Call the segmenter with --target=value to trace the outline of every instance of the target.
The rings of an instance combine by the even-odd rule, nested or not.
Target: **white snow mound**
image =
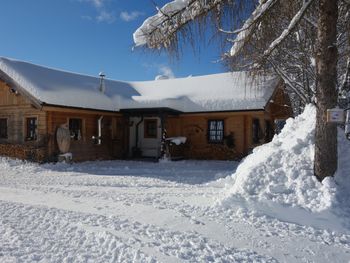
[[[314,106],[308,105],[305,109],[303,113],[294,119],[288,119],[285,126],[280,134],[275,136],[271,142],[254,149],[252,153],[244,159],[230,179],[226,184],[227,191],[225,196],[221,203],[228,204],[235,198],[242,198],[246,200],[251,200],[267,202],[271,201],[280,205],[285,206],[299,207],[314,212],[319,212],[331,207],[334,202],[335,196],[335,185],[333,179],[326,180],[324,184],[320,183],[313,174],[314,152],[314,142],[315,120],[316,110]]]

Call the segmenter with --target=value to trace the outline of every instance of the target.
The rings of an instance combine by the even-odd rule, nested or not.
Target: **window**
[[[144,121],[144,138],[157,138],[157,120],[155,119],[148,119]]]
[[[69,119],[69,127],[71,138],[71,139],[76,140],[81,140],[82,136],[82,119],[72,118],[73,119]]]
[[[26,140],[30,141],[38,139],[37,138],[37,118],[33,117],[31,117],[26,119]]]
[[[209,120],[208,123],[208,141],[211,143],[219,143],[223,142],[224,136],[224,121],[222,120]]]
[[[253,125],[252,123],[253,131],[253,143],[257,144],[258,142],[259,144],[261,137],[262,139],[262,133],[260,125],[260,123],[259,119],[253,119]]]
[[[7,129],[7,119],[5,118],[1,118],[0,121],[0,139],[6,139],[8,138]]]

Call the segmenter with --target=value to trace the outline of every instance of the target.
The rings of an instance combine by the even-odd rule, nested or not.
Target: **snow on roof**
[[[44,67],[25,62],[0,57],[0,71],[4,73],[23,89],[41,103],[64,106],[113,111],[117,111],[121,109],[154,108],[165,107],[184,112],[226,111],[263,109],[267,103],[280,80],[272,76],[263,76],[252,79],[246,72],[225,73],[193,77],[163,80],[143,81],[118,81],[106,79],[105,84],[106,89],[105,93],[100,91],[100,78],[73,73]]]

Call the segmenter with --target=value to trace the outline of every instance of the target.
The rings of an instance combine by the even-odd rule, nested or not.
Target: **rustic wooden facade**
[[[0,155],[41,162],[48,161],[56,161],[59,153],[55,137],[56,130],[61,124],[68,123],[70,119],[79,119],[82,123],[81,138],[78,140],[72,140],[70,150],[74,157],[74,161],[98,160],[105,159],[125,158],[127,153],[126,138],[127,134],[125,118],[120,113],[91,110],[50,106],[38,107],[27,98],[16,91],[4,82],[0,80],[0,118],[6,122],[6,134],[0,138]],[[100,116],[103,116],[102,136],[103,138],[101,145],[97,145],[95,141],[91,138],[97,135],[97,121]],[[32,118],[36,118],[35,130],[36,138],[27,138],[27,120]]]
[[[71,119],[78,120],[81,124],[80,138],[76,140],[72,138],[70,150],[74,161],[121,159],[133,157],[133,153],[129,144],[130,128],[130,116],[124,113],[44,105],[40,108],[28,98],[20,94],[4,81],[0,81],[0,119],[6,121],[7,134],[0,139],[0,155],[41,162],[50,161],[56,161],[59,153],[55,137],[56,130],[61,124],[69,123]],[[168,115],[164,119],[163,128],[167,133],[167,137],[182,136],[187,137],[187,143],[177,146],[171,144],[170,149],[172,157],[180,157],[192,159],[238,159],[249,153],[255,146],[269,141],[272,137],[274,128],[273,124],[275,119],[285,119],[292,115],[288,99],[280,86],[275,92],[265,110],[183,113]],[[223,124],[223,141],[213,142],[209,140],[208,123],[212,120],[220,120]],[[28,126],[27,121],[32,118],[36,119],[35,138],[27,138]],[[93,138],[98,134],[98,119],[103,115],[102,128],[102,143],[98,146]],[[254,139],[254,122],[259,124],[259,135],[258,140]],[[144,113],[150,119],[160,117],[161,111],[157,114]],[[158,136],[160,139],[162,131],[160,122],[158,122]],[[160,148],[160,144],[154,146]],[[158,153],[155,157],[160,157]]]
[[[275,132],[274,120],[284,120],[292,116],[292,112],[289,99],[283,90],[283,84],[277,88],[265,110],[254,110],[250,111],[244,110],[239,111],[192,113],[180,114],[176,116],[168,116],[165,121],[165,125],[167,137],[171,137],[182,136],[187,138],[187,142],[183,145],[170,145],[171,157],[182,157],[192,159],[213,159],[228,160],[239,159],[245,156],[255,147],[271,140]],[[215,120],[219,120],[223,122],[223,141],[211,142],[209,138],[209,122]],[[254,128],[254,123],[259,124]]]

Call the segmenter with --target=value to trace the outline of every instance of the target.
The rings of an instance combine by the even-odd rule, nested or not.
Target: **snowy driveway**
[[[38,165],[0,159],[0,262],[207,262],[348,262],[350,255],[349,235],[283,222],[247,211],[243,206],[233,210],[221,209],[215,205],[215,200],[223,193],[223,185],[215,180],[231,175],[238,164],[234,162],[211,162],[189,161],[166,163],[154,163],[125,161],[97,162],[69,165]]]

